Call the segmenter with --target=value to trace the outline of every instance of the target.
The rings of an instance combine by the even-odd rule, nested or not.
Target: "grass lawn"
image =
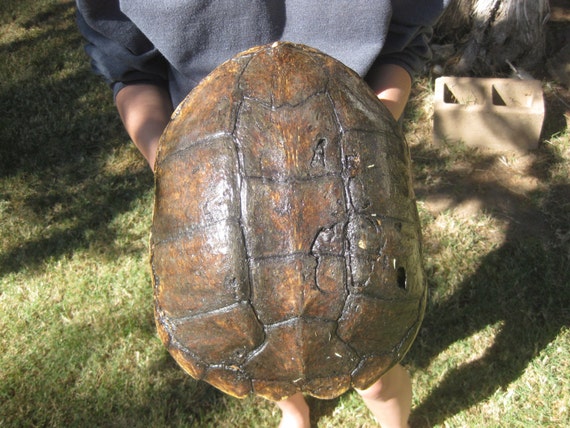
[[[0,370],[0,427],[275,427],[280,417],[273,404],[259,398],[233,399],[189,378],[177,367],[155,335],[147,248],[153,201],[153,176],[123,131],[106,85],[91,73],[74,20],[74,2],[65,0],[4,0],[0,6]],[[568,91],[545,78],[547,118],[539,150],[523,155],[489,153],[452,143],[436,147],[430,142],[432,79],[425,77],[417,83],[404,127],[411,147],[420,213],[424,230],[426,267],[429,275],[430,297],[425,321],[416,342],[403,362],[413,376],[414,394],[413,426],[421,427],[553,427],[570,426],[570,146]],[[354,393],[348,393],[332,401],[310,400],[315,427],[371,427],[375,424]]]

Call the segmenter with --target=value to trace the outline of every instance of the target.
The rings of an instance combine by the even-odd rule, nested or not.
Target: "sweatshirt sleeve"
[[[77,0],[77,23],[80,31],[86,41],[85,50],[91,60],[91,66],[94,72],[100,75],[106,80],[113,90],[115,95],[124,86],[134,83],[146,82],[161,85],[167,85],[167,66],[165,60],[152,44],[138,29],[119,9],[118,1],[99,1]]]
[[[382,50],[374,65],[389,64],[395,64],[405,68],[412,77],[417,75],[422,69],[424,65],[431,57],[429,42],[433,33],[432,28],[445,9],[449,0],[399,0],[392,1],[393,13],[386,41]]]

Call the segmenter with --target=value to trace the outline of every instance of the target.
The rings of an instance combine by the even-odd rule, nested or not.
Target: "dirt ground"
[[[565,244],[570,241],[568,226],[560,223],[569,218],[561,210],[570,210],[570,186],[563,176],[567,174],[570,155],[567,143],[562,150],[555,146],[557,136],[564,133],[567,137],[570,126],[570,96],[568,71],[570,67],[570,2],[566,0],[551,0],[551,17],[546,26],[546,60],[536,69],[531,71],[532,77],[544,81],[545,120],[539,149],[524,154],[504,153],[466,150],[460,153],[450,153],[450,149],[436,149],[428,144],[421,144],[422,127],[432,125],[412,124],[408,134],[415,168],[417,197],[433,216],[452,209],[455,215],[470,216],[479,213],[488,213],[502,222],[509,239],[529,233]],[[448,164],[445,168],[437,169],[437,162]]]

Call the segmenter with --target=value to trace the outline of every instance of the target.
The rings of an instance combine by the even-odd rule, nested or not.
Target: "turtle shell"
[[[160,337],[176,361],[193,377],[207,382],[229,394],[240,398],[252,393],[277,401],[300,391],[321,398],[334,398],[352,387],[367,388],[405,355],[416,335],[425,310],[426,284],[422,267],[419,219],[411,182],[409,150],[395,120],[356,73],[326,54],[303,45],[282,42],[250,49],[219,66],[196,87],[178,107],[161,140],[155,168],[156,194],[150,249],[154,289],[156,320]]]

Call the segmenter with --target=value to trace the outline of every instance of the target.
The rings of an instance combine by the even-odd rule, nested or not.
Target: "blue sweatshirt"
[[[167,85],[175,107],[195,85],[218,65],[245,49],[279,40],[301,43],[314,47],[334,57],[353,69],[364,78],[374,65],[390,63],[402,66],[413,76],[420,70],[430,53],[428,44],[432,26],[443,11],[448,0],[246,0],[239,2],[235,0],[77,0],[79,29],[87,41],[86,51],[91,58],[94,71],[104,77],[116,93],[125,85],[143,82]]]

